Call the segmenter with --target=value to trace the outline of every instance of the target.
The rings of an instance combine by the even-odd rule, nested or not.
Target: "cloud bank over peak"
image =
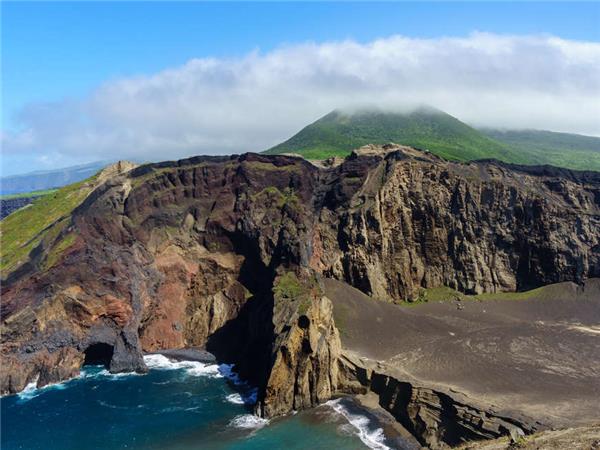
[[[365,43],[349,41],[287,45],[265,53],[255,51],[239,58],[210,58],[192,59],[182,66],[146,76],[120,79],[104,83],[86,97],[27,105],[17,116],[18,131],[2,131],[4,159],[34,157],[43,167],[110,158],[135,158],[139,160],[164,160],[199,154],[237,153],[263,150],[285,139],[308,123],[336,108],[352,108],[367,104],[394,110],[417,104],[429,104],[474,125],[510,128],[535,128],[595,135],[600,135],[600,43],[570,41],[551,36],[508,36],[475,32],[467,37],[455,38],[418,39],[394,36]]]

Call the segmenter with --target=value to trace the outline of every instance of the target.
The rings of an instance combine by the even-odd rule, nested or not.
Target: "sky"
[[[371,104],[395,110],[414,103],[428,103],[474,125],[513,128],[538,128],[600,136],[600,3],[521,2],[307,3],[1,2],[2,48],[2,155],[2,176],[108,159],[167,160],[198,154],[238,153],[263,150],[287,138],[332,109]]]

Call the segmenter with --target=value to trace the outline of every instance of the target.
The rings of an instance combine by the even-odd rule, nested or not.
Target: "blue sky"
[[[282,47],[314,42],[318,44],[348,40],[363,44],[398,34],[410,38],[433,39],[447,37],[466,37],[477,31],[501,35],[554,35],[570,41],[600,42],[600,5],[596,3],[404,3],[170,3],[81,2],[60,3],[2,2],[2,131],[17,131],[33,125],[19,115],[23,108],[38,110],[47,102],[67,102],[87,97],[103,84],[138,76],[151,76],[164,70],[180,67],[193,58],[240,59],[254,50],[264,55]],[[20,172],[24,163],[23,155],[3,157],[3,174]],[[43,150],[39,146],[30,150],[43,166]],[[72,155],[63,162],[84,162]],[[58,144],[51,150],[57,154],[61,151]]]

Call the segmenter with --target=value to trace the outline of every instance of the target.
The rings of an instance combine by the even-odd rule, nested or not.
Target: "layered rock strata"
[[[74,376],[85,361],[102,362],[112,371],[145,370],[141,352],[188,346],[204,346],[221,360],[236,363],[241,374],[260,388],[258,412],[267,417],[320,403],[336,391],[339,340],[327,300],[319,291],[315,274],[343,280],[374,297],[394,302],[415,297],[421,287],[449,286],[466,293],[519,290],[565,280],[578,282],[600,275],[600,177],[599,173],[511,166],[492,161],[463,164],[449,162],[410,148],[393,145],[360,149],[341,163],[318,167],[300,158],[250,154],[228,157],[204,157],[142,166],[107,177],[83,202],[52,241],[46,240],[32,251],[26,264],[6,275],[2,285],[2,366],[0,370],[1,393],[17,392],[34,379],[40,386]]]
[[[457,392],[433,388],[394,373],[394,369],[383,364],[373,364],[346,351],[339,360],[340,368],[340,389],[357,394],[372,392],[378,396],[378,403],[395,417],[422,445],[432,449],[442,449],[472,441],[491,439],[509,435],[518,437],[548,428],[548,426],[522,414],[517,414],[506,411],[499,411],[488,405],[484,405]]]

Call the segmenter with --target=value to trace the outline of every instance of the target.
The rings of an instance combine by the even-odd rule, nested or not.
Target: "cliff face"
[[[564,280],[580,281],[600,274],[600,174],[511,167],[493,162],[462,164],[447,162],[407,147],[364,148],[335,167],[319,168],[299,158],[248,154],[224,158],[206,157],[139,167],[105,180],[75,211],[50,244],[46,241],[31,252],[28,264],[8,275],[2,287],[2,359],[0,391],[14,393],[36,378],[39,386],[75,375],[84,361],[104,362],[111,371],[145,370],[141,352],[195,344],[205,346],[223,360],[237,363],[238,370],[262,390],[257,412],[269,416],[316,404],[336,391],[339,341],[327,299],[320,292],[315,274],[341,279],[375,297],[397,301],[414,297],[420,287],[450,286],[465,292],[516,290]]]
[[[600,253],[598,227],[600,194],[597,175],[582,174],[576,179],[572,172],[547,173],[490,163],[464,164],[442,163],[434,158],[405,151],[389,154],[383,161],[372,168],[353,197],[349,208],[335,210],[340,219],[328,230],[329,243],[336,237],[341,251],[320,261],[335,278],[344,279],[354,286],[378,298],[399,300],[414,297],[420,287],[448,286],[466,293],[474,293],[522,290],[556,282],[571,280],[579,282],[600,272]]]
[[[371,392],[376,395],[380,406],[389,412],[427,448],[436,449],[445,449],[456,446],[464,442],[492,439],[508,435],[518,437],[548,428],[547,426],[525,415],[498,410],[492,406],[479,404],[455,391],[437,389],[421,385],[412,381],[401,381],[393,374],[393,370],[380,363],[376,365],[348,353],[339,358],[340,377],[338,381],[341,388],[348,392],[361,393]]]
[[[257,411],[260,415],[269,417],[287,413],[291,409],[298,410],[315,406],[329,399],[337,389],[338,371],[338,359],[341,353],[341,345],[339,335],[333,319],[333,306],[330,300],[323,295],[316,279],[300,281],[291,273],[283,275],[276,280],[274,292],[274,333],[276,337],[268,379],[264,395],[264,402],[258,406]]]

